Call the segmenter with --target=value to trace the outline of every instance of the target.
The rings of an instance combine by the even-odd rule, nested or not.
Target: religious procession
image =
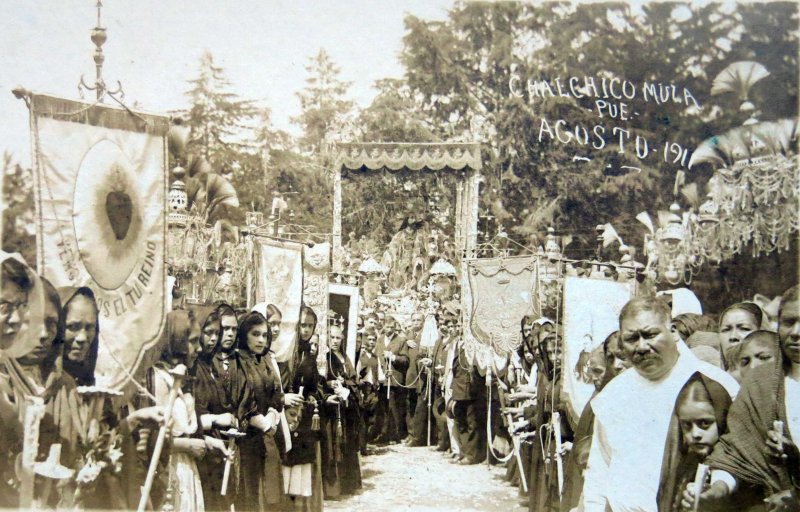
[[[0,108],[5,118],[0,262],[0,508],[13,510],[264,511],[496,510],[546,512],[800,511],[800,168],[798,164],[798,5],[794,3],[555,3],[430,1],[403,4],[242,2],[223,7],[208,0],[192,1],[193,18],[170,2],[92,2],[43,5],[35,3],[10,6],[1,59],[15,86],[5,82]],[[342,37],[340,19],[358,19],[358,32]],[[288,43],[307,31],[309,43]],[[63,92],[78,83],[78,96]]]

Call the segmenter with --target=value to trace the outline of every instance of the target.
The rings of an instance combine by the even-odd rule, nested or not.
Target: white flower
[[[112,464],[115,464],[121,459],[123,455],[122,451],[119,448],[113,447],[109,449],[108,453],[108,457]]]
[[[100,473],[102,468],[98,464],[93,461],[88,462],[81,468],[76,477],[76,481],[80,484],[88,484],[96,480]]]

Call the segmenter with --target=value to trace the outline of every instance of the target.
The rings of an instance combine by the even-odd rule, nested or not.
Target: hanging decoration
[[[800,206],[798,202],[800,179],[796,147],[798,136],[798,118],[763,121],[757,119],[759,113],[748,97],[749,92],[758,81],[770,75],[761,64],[751,61],[732,63],[715,78],[711,94],[735,93],[741,103],[739,110],[749,116],[742,126],[731,129],[700,144],[691,157],[689,167],[705,163],[714,166],[714,176],[709,180],[707,198],[690,217],[691,240],[689,250],[696,266],[706,261],[717,262],[741,253],[749,246],[754,257],[777,251],[786,250],[800,227]]]
[[[715,170],[708,182],[705,200],[701,202],[697,184],[684,185],[685,175],[680,171],[676,177],[674,193],[677,199],[680,193],[689,204],[689,211],[682,212],[678,202],[672,204],[669,211],[658,211],[658,229],[645,211],[635,217],[646,226],[649,232],[645,237],[646,273],[657,281],[673,285],[690,283],[693,275],[705,263],[717,264],[749,249],[752,256],[756,257],[787,249],[800,228],[800,169],[797,152],[798,132],[798,118],[790,118],[773,121],[760,121],[757,117],[760,113],[748,97],[752,87],[770,74],[760,63],[749,61],[732,63],[715,78],[711,91],[713,95],[734,93],[740,103],[739,111],[748,116],[742,125],[705,140],[694,151],[689,163],[689,169],[702,164],[710,164]]]

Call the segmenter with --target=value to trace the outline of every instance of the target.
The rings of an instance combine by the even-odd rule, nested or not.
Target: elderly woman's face
[[[64,343],[66,355],[69,360],[78,363],[83,362],[88,355],[91,345],[97,334],[97,313],[94,305],[87,296],[77,295],[68,303],[65,321]]]
[[[748,311],[740,309],[732,309],[725,313],[721,319],[719,331],[723,351],[727,351],[729,347],[735,344],[741,343],[747,335],[759,328],[755,319],[752,314]]]

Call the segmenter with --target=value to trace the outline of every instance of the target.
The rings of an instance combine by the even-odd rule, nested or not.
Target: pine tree
[[[197,77],[188,81],[193,87],[185,94],[191,99],[191,106],[187,113],[188,123],[191,129],[190,151],[203,156],[218,167],[223,167],[236,158],[237,154],[246,148],[249,129],[247,123],[256,113],[251,101],[240,99],[238,95],[230,91],[231,84],[226,78],[223,69],[215,64],[212,54],[207,51],[201,56]]]
[[[300,141],[301,147],[307,151],[318,152],[334,126],[341,123],[341,118],[350,113],[354,106],[353,102],[346,99],[347,92],[351,83],[339,79],[340,69],[332,60],[324,49],[320,49],[319,53],[314,57],[310,58],[306,69],[309,75],[306,81],[306,87],[296,94],[300,100],[302,111],[300,115],[292,120],[303,128],[303,136]]]

